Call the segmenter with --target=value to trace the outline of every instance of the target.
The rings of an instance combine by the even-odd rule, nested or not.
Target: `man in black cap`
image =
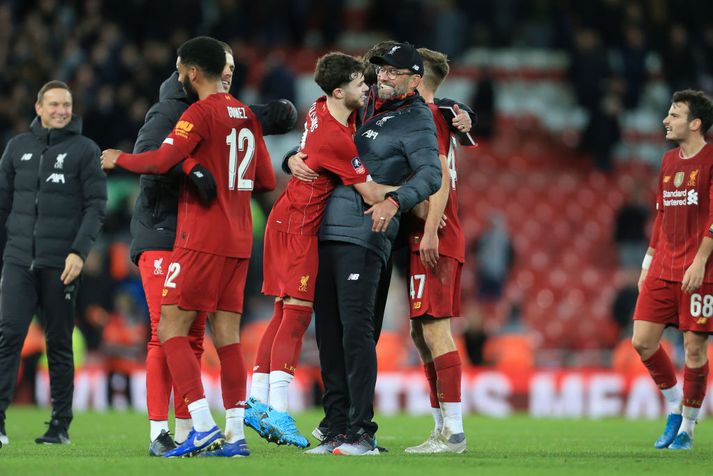
[[[374,310],[381,274],[390,257],[392,243],[398,231],[400,215],[439,189],[441,177],[435,126],[430,110],[416,90],[423,74],[423,63],[416,49],[408,43],[397,43],[384,54],[370,58],[377,67],[378,98],[372,111],[364,116],[363,123],[354,136],[360,158],[376,183],[401,186],[398,190],[389,194],[387,199],[369,208],[352,187],[338,185],[329,200],[320,231],[319,272],[316,284],[315,306],[317,339],[325,388],[324,403],[328,428],[325,440],[316,448],[307,453],[330,453],[348,455],[365,455],[380,454],[374,436],[378,427],[373,420],[373,403],[377,369],[376,362]]]

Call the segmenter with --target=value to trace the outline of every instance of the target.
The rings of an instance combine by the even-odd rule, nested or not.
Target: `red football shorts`
[[[683,331],[692,331],[706,333],[713,333],[713,325],[711,317],[713,317],[713,283],[703,283],[701,287],[693,293],[689,294],[682,291],[680,282],[671,282],[652,277],[645,280],[639,296],[634,314],[634,320],[640,320],[663,324],[667,326],[674,326]]]
[[[166,276],[166,272],[170,263],[172,251],[155,250],[141,252],[138,264],[143,287],[149,311],[151,330],[151,342],[156,345],[160,345],[157,335],[157,329],[161,314],[162,292]],[[191,327],[190,336],[196,340],[196,344],[202,352],[202,345],[205,328],[206,313],[199,314]]]
[[[451,257],[441,255],[435,268],[426,267],[421,261],[419,253],[415,252],[410,254],[410,275],[409,283],[410,318],[426,315],[436,318],[448,318],[460,315],[461,285],[461,275],[463,264]]]
[[[162,293],[163,297],[162,305],[178,305],[181,309],[211,312],[220,310],[242,314],[244,291],[249,259],[228,257],[182,248],[176,248],[173,252],[170,263],[167,270]]]
[[[314,302],[314,286],[318,269],[318,237],[314,235],[301,235],[286,233],[267,227],[265,236],[264,245],[263,274],[263,283],[262,292],[266,295],[281,297],[287,296],[306,301]]]

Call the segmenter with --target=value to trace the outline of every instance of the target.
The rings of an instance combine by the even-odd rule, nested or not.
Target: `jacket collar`
[[[385,100],[378,99],[378,95],[373,95],[374,105],[373,116],[379,115],[386,112],[395,110],[404,107],[409,106],[417,102],[424,102],[418,91],[414,91],[409,93]],[[366,120],[372,118],[369,117],[364,119]]]
[[[74,135],[80,135],[82,131],[82,119],[73,113],[70,123],[65,127],[61,129],[50,129],[42,127],[42,125],[39,117],[35,117],[30,126],[30,130],[37,139],[45,145],[52,146],[65,140]]]

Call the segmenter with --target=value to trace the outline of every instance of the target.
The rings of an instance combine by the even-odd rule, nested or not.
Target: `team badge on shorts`
[[[165,287],[162,291],[162,297],[165,297],[168,293],[168,289],[166,288]]]
[[[305,275],[300,278],[300,284],[298,288],[299,292],[307,292],[307,287],[310,276],[309,275]]]

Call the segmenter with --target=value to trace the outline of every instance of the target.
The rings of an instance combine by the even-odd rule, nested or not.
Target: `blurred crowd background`
[[[640,361],[627,344],[641,260],[646,249],[659,159],[667,146],[661,125],[673,91],[690,87],[713,91],[713,2],[705,0],[392,0],[234,0],[4,0],[0,5],[0,146],[29,127],[38,88],[51,78],[68,82],[74,94],[74,111],[83,117],[84,133],[102,147],[130,150],[148,109],[158,98],[159,85],[174,71],[176,48],[189,37],[206,33],[232,45],[237,66],[231,92],[248,105],[285,97],[296,104],[302,115],[320,92],[311,78],[316,58],[333,49],[359,55],[382,38],[408,41],[449,54],[452,71],[440,94],[471,105],[480,117],[473,130],[480,146],[458,151],[458,182],[468,250],[463,279],[463,317],[453,323],[465,362],[504,368],[567,367],[608,367],[635,371]],[[103,365],[112,372],[126,373],[142,365],[149,320],[137,270],[128,258],[129,222],[139,180],[128,173],[110,175],[108,213],[103,234],[85,265],[77,318],[79,363]],[[254,198],[256,247],[247,292],[243,339],[249,355],[272,312],[271,301],[261,296],[261,242],[265,216],[288,178],[280,172],[278,191]],[[379,360],[381,368],[406,368],[419,362],[409,339],[405,280],[399,275],[392,284]],[[298,143],[302,119],[292,133],[267,140],[276,167],[286,150]],[[28,365],[41,356],[41,333],[33,327],[25,349]],[[302,363],[316,365],[316,346],[308,338]]]

